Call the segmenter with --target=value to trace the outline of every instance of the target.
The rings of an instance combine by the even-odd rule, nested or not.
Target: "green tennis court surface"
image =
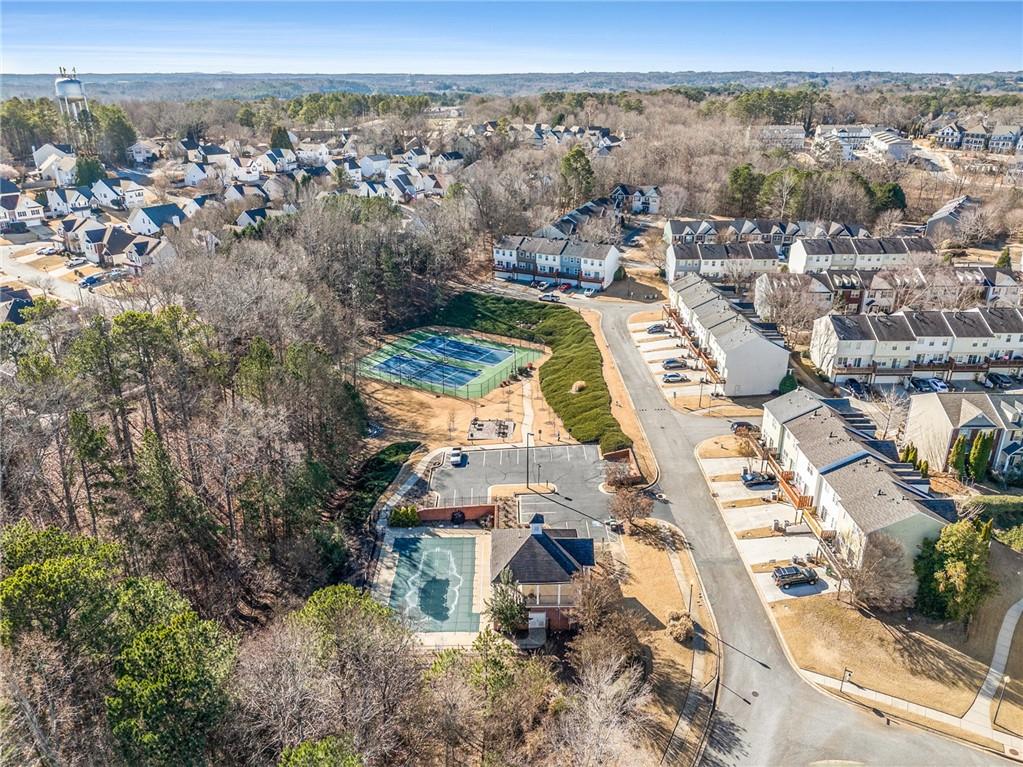
[[[403,537],[394,539],[393,550],[398,558],[389,601],[390,606],[411,620],[416,631],[423,632],[478,632],[480,616],[472,611],[475,564],[475,540],[471,537],[437,538],[433,537]]]
[[[516,374],[518,370],[541,356],[540,351],[522,346],[501,343],[464,334],[426,330],[415,330],[403,335],[364,358],[360,365],[362,374],[368,377],[463,398],[478,398],[486,395]]]

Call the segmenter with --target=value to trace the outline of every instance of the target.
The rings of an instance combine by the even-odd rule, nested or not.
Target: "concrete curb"
[[[866,710],[872,710],[869,706],[850,699],[818,684],[806,676],[789,649],[775,617],[768,604],[764,600],[751,571],[743,560],[743,569],[749,578],[760,602],[775,633],[777,639],[789,664],[803,683],[820,693]],[[957,737],[902,718],[896,714],[885,712],[888,717],[896,719],[905,724],[911,725],[922,731],[939,735],[947,739],[972,748],[1009,759],[1014,758],[1003,752],[995,751],[968,740]],[[709,490],[711,482],[698,453],[700,446],[716,438],[712,437],[698,444],[694,449],[694,456]],[[732,529],[726,524],[729,535],[738,550],[738,541]],[[717,498],[713,499],[719,514],[724,519],[721,506]]]
[[[714,679],[714,690],[711,699],[711,712],[696,755],[693,761],[693,765],[699,765],[709,742],[709,735],[713,727],[714,714],[717,708],[718,695],[724,668],[724,654],[721,649],[720,631],[713,608],[707,595],[707,591],[698,567],[688,550],[677,554],[684,553],[690,560],[701,593],[704,597],[704,606],[710,618],[716,645],[714,655],[716,662],[716,669]],[[675,530],[681,535],[684,541],[688,541],[683,530],[672,522],[656,519],[656,523]]]

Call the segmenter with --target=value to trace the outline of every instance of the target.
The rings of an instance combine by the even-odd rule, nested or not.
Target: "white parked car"
[[[460,466],[463,460],[464,453],[461,447],[452,447],[449,453],[449,461],[452,466]]]
[[[597,291],[593,288],[588,288],[584,290],[583,294],[586,298],[590,298],[594,296]]]
[[[950,387],[942,380],[932,378],[927,381],[929,386],[934,392],[941,393],[948,392]]]
[[[64,265],[68,268],[73,268],[85,265],[89,263],[85,257],[76,257],[68,260]]]

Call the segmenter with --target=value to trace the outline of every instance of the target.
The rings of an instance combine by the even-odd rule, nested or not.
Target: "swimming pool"
[[[397,561],[388,605],[412,621],[415,630],[422,632],[478,632],[480,623],[480,615],[472,611],[475,568],[475,539],[471,537],[441,537],[424,536],[395,538],[393,548]]]

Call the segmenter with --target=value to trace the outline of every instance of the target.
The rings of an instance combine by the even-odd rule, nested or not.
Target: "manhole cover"
[[[759,695],[758,691],[755,691],[755,690],[751,692],[751,696],[754,697],[758,697]]]

